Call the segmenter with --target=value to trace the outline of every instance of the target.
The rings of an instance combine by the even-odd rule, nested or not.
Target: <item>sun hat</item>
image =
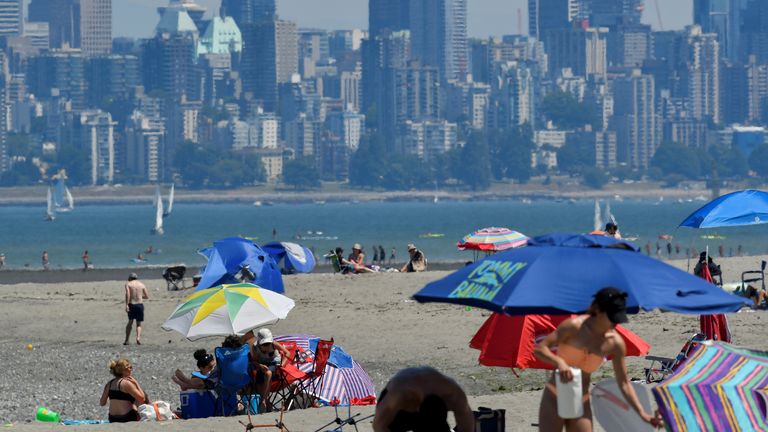
[[[626,303],[627,294],[613,287],[608,287],[602,289],[595,294],[594,301],[600,310],[606,313],[610,321],[615,324],[625,323],[628,322],[626,311],[627,310]]]
[[[352,248],[354,250],[362,250],[362,246],[358,243],[355,243]]]
[[[258,345],[269,344],[267,343],[272,343],[274,339],[273,338],[272,332],[268,329],[267,328],[263,328],[258,331],[257,336]]]
[[[136,280],[138,279],[138,275],[135,273],[131,273],[128,278],[130,280]]]
[[[408,244],[407,248],[408,250],[409,251],[417,249],[415,245],[413,244]]]

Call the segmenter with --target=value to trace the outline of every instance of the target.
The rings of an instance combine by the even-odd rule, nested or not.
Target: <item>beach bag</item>
[[[505,409],[498,409],[494,410],[486,407],[479,407],[477,411],[473,411],[475,419],[475,432],[505,432]]]
[[[164,401],[157,401],[151,404],[144,404],[139,406],[138,409],[140,421],[163,421],[172,420],[177,417],[173,412],[169,403]]]

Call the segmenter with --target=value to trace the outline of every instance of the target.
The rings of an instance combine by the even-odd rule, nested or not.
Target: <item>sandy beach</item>
[[[162,323],[187,292],[168,292],[154,269],[138,273],[150,290],[142,345],[122,346],[125,318],[122,305],[122,290],[127,271],[115,270],[112,275],[86,281],[53,272],[36,273],[32,283],[21,283],[20,275],[10,280],[0,271],[0,345],[3,369],[0,380],[0,421],[12,424],[7,430],[49,429],[53,426],[31,422],[39,405],[61,412],[63,418],[104,419],[107,411],[97,405],[101,390],[110,377],[106,365],[111,358],[126,356],[135,364],[135,375],[152,399],[166,400],[178,406],[178,388],[170,379],[173,369],[193,370],[192,352],[198,348],[211,349],[221,343],[218,338],[189,342],[178,334],[160,329]],[[352,276],[325,274],[300,275],[285,277],[286,294],[297,302],[288,319],[272,327],[274,334],[307,333],[332,338],[366,368],[379,391],[398,369],[416,365],[430,365],[455,378],[469,394],[473,407],[484,406],[507,409],[507,431],[535,431],[540,391],[548,373],[541,371],[524,371],[518,379],[507,369],[478,366],[478,352],[467,345],[489,312],[442,304],[417,304],[410,297],[427,283],[447,275],[447,270],[419,274],[388,273]],[[674,356],[688,337],[698,330],[698,317],[667,313],[651,312],[632,316],[628,327],[652,345],[651,355]],[[758,349],[768,349],[764,328],[768,316],[763,312],[744,311],[730,316],[735,344]],[[332,408],[289,412],[284,420],[291,431],[312,431],[335,418]],[[142,425],[143,430],[236,430],[241,427],[234,418],[182,421],[165,424]],[[760,256],[720,259],[726,282],[737,281],[742,271],[759,268]],[[67,426],[66,430],[135,430],[136,425],[110,425],[106,426]],[[630,377],[641,378],[645,360],[629,358]],[[605,365],[593,376],[595,382],[614,375],[609,365]],[[260,416],[259,423],[273,423],[275,413]],[[373,413],[373,407],[352,408],[364,416]],[[370,421],[359,425],[361,431],[371,431]],[[685,270],[685,260],[672,263]]]

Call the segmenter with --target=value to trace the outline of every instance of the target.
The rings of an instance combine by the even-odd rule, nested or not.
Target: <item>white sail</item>
[[[163,228],[163,205],[162,198],[160,194],[159,184],[156,188],[155,200],[156,214],[155,224],[152,232],[157,235],[161,235],[164,233]]]
[[[67,207],[70,211],[74,209],[74,202],[73,197],[69,189],[65,187],[65,195],[67,203]]]
[[[605,219],[606,223],[611,222],[615,224],[616,224],[616,220],[612,214],[611,211],[610,202],[609,200],[606,204],[605,211]]]
[[[175,189],[175,184],[172,184],[169,194],[168,199],[168,204],[167,208],[163,214],[163,217],[166,217],[170,215],[172,211],[174,201]]]
[[[598,200],[595,200],[594,219],[594,223],[593,221],[595,231],[598,231],[603,229],[603,224],[601,214],[601,210],[600,205]]]
[[[46,220],[51,221],[55,220],[55,210],[53,200],[53,196],[52,189],[49,185],[49,187],[47,190],[47,203],[46,216]]]

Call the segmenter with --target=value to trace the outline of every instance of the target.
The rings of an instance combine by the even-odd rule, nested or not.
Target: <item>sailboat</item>
[[[599,202],[599,200],[595,200],[594,219],[594,231],[601,231],[603,228],[603,222],[601,214],[601,210]]]
[[[74,201],[70,191],[66,186],[64,179],[59,178],[53,186],[53,202],[56,212],[68,212],[74,210]]]
[[[47,203],[46,216],[45,221],[55,221],[55,212],[53,200],[53,195],[52,188],[50,185],[47,190]]]
[[[162,216],[164,217],[168,217],[172,212],[173,205],[174,201],[175,189],[175,184],[172,184],[170,190],[168,198],[168,205]]]
[[[162,198],[160,194],[160,189],[159,184],[156,188],[154,203],[156,209],[155,220],[155,224],[153,229],[151,230],[152,234],[159,235],[164,235],[163,224],[163,213],[164,215],[163,207],[163,203]]]

